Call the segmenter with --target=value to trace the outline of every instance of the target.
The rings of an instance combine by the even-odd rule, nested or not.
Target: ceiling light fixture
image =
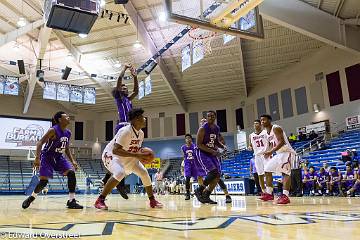
[[[26,26],[27,22],[25,18],[22,17],[21,16],[17,22],[17,25],[20,27],[22,27]]]
[[[159,19],[161,22],[165,22],[167,20],[167,16],[165,12],[161,12],[159,15]]]
[[[89,35],[88,34],[80,33],[78,34],[80,38],[85,38]]]
[[[141,48],[142,46],[141,42],[139,41],[138,34],[139,30],[138,29],[138,17],[137,15],[136,28],[137,40],[135,42],[133,46],[135,47],[133,48]]]

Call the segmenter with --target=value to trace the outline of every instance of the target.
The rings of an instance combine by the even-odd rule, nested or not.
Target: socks
[[[75,193],[69,193],[69,199],[71,202],[74,198],[75,200]]]
[[[271,187],[266,187],[266,193],[271,194],[273,193],[273,188]]]
[[[37,193],[34,192],[30,195],[33,196],[35,199],[37,197]]]
[[[350,195],[352,193],[349,191],[347,191],[347,195]]]
[[[289,191],[287,190],[283,190],[283,194],[287,196],[288,198],[289,194]]]
[[[106,196],[100,195],[99,198],[105,200],[106,198]]]

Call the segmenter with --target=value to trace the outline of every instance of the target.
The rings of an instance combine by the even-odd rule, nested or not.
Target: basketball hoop
[[[211,54],[212,52],[211,43],[213,39],[216,35],[216,33],[211,31],[202,29],[200,28],[196,28],[192,27],[189,32],[189,36],[192,40],[193,38],[193,43],[196,47],[198,44],[202,44],[204,47],[205,54]]]

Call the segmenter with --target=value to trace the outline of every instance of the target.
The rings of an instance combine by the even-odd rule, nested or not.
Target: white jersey
[[[295,151],[294,150],[289,142],[284,130],[278,125],[273,125],[271,130],[270,133],[271,134],[267,134],[268,138],[269,146],[269,150],[270,150],[279,144],[279,140],[277,139],[275,134],[274,132],[274,128],[281,128],[283,131],[283,135],[285,143],[285,145],[280,148],[277,152],[291,152],[295,153]]]
[[[131,125],[127,125],[119,130],[113,139],[107,145],[104,150],[104,153],[106,153],[109,155],[113,155],[112,150],[113,152],[114,144],[116,143],[122,146],[122,148],[126,151],[135,153],[138,152],[142,145],[144,138],[144,134],[142,130],[138,131]],[[118,156],[120,161],[124,163],[125,162],[133,160],[133,158],[131,157],[126,157]]]
[[[254,153],[254,155],[261,155],[265,153],[267,151],[268,147],[268,139],[266,130],[264,130],[257,134],[254,132],[250,134],[250,140]]]

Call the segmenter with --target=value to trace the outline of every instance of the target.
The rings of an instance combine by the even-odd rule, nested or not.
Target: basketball
[[[149,148],[145,147],[143,148],[141,148],[140,151],[142,153],[151,153],[151,154],[148,159],[144,161],[145,160],[140,161],[144,164],[148,164],[152,163],[152,160],[153,162],[155,156],[153,150]]]

